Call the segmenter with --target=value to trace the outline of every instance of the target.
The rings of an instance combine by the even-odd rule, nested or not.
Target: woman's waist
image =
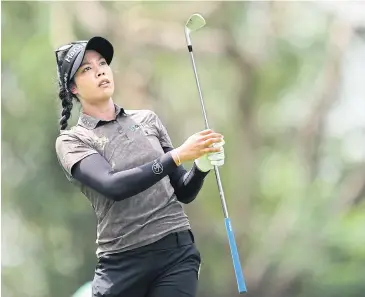
[[[154,218],[142,225],[135,224],[128,227],[118,226],[121,227],[117,229],[113,228],[111,233],[107,232],[98,234],[98,237],[96,242],[98,246],[97,255],[107,254],[111,254],[129,250],[144,246],[157,241],[169,234],[172,233],[190,229],[190,224],[186,215],[180,215],[178,216],[169,216],[161,218]]]

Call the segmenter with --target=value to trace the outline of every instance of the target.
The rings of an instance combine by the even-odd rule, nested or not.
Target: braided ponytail
[[[65,130],[67,127],[67,122],[69,119],[71,115],[71,111],[73,107],[73,101],[74,97],[78,101],[77,97],[72,94],[69,88],[70,87],[66,85],[62,82],[62,78],[60,76],[60,70],[64,56],[67,54],[67,51],[63,52],[65,53],[60,54],[60,56],[58,60],[59,61],[57,69],[58,74],[59,92],[59,98],[61,101],[62,107],[60,123],[61,127],[60,130]]]
[[[73,107],[72,97],[68,91],[63,88],[61,88],[59,92],[59,98],[60,98],[63,109],[62,109],[60,122],[61,128],[61,130],[65,130],[67,127],[67,122],[69,119],[71,115],[71,111]]]

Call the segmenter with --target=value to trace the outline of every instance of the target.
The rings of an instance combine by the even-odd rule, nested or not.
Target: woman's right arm
[[[153,161],[132,169],[116,172],[112,168],[108,162],[99,154],[93,154],[86,157],[74,165],[71,172],[74,179],[104,195],[105,196],[113,200],[118,201],[131,197],[147,189],[172,172],[177,166],[171,154],[172,153],[167,153]]]
[[[153,185],[166,176],[172,173],[181,162],[190,161],[194,160],[207,153],[219,151],[219,149],[211,146],[214,143],[222,142],[222,135],[211,130],[205,130],[191,136],[179,147],[144,165],[127,170],[121,171],[115,171],[105,159],[93,149],[79,139],[70,135],[66,137],[59,138],[56,143],[56,148],[59,161],[67,173],[68,177],[71,177],[111,199],[118,201],[128,198],[145,190]]]

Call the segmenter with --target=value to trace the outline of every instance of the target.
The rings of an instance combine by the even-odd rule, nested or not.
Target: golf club
[[[230,248],[236,279],[239,293],[243,293],[247,292],[245,281],[242,270],[239,257],[234,234],[228,212],[225,198],[222,184],[219,171],[218,166],[214,166],[214,169],[219,191],[222,206],[223,210],[226,230]],[[193,49],[190,37],[190,34],[200,29],[206,25],[205,19],[199,14],[193,14],[186,23],[185,28],[185,32],[186,40],[192,63],[197,87],[199,94],[202,111],[204,117],[205,125],[206,129],[209,129],[209,126],[201,89],[197,73],[197,71],[193,54]]]

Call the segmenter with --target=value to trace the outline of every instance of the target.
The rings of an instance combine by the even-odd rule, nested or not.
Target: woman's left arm
[[[189,172],[181,165],[174,169],[172,173],[169,174],[170,182],[174,189],[178,200],[183,203],[187,204],[193,201],[197,196],[203,185],[204,179],[208,174],[210,170],[199,170],[195,161],[192,167]],[[173,145],[171,140],[165,127],[162,122],[156,114],[153,112],[155,126],[158,132],[158,137],[160,144],[164,151],[166,153],[173,150]]]
[[[193,201],[197,196],[203,185],[204,180],[207,175],[210,171],[204,172],[199,170],[194,162],[192,168],[188,171],[181,165],[176,168],[173,172],[169,174],[170,182],[174,189],[178,200],[183,203],[187,204]],[[163,149],[165,153],[170,151],[174,148],[168,147],[164,147]]]

